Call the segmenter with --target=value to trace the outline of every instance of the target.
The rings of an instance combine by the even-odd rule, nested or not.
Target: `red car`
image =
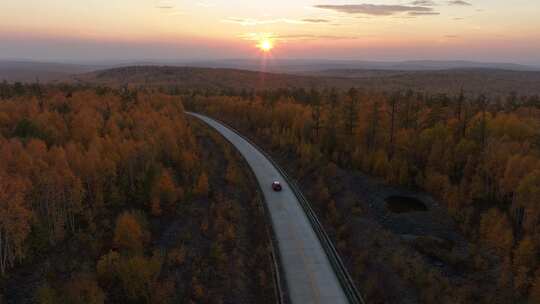
[[[279,181],[274,181],[272,184],[272,189],[277,192],[281,191],[282,189],[282,187]]]

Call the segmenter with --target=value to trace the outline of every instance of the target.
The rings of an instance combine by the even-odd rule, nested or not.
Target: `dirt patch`
[[[386,199],[386,206],[391,212],[400,214],[402,213],[417,212],[428,211],[427,206],[421,201],[417,199],[412,197],[402,196],[391,196]]]

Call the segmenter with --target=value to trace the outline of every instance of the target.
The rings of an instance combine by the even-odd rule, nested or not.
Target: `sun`
[[[257,46],[260,50],[266,53],[271,51],[274,47],[273,41],[269,39],[265,38],[265,39],[260,40],[258,45]]]

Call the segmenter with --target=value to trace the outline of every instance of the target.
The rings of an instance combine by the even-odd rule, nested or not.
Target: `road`
[[[187,112],[191,115],[200,119],[220,133],[238,149],[252,169],[261,187],[269,211],[273,229],[278,245],[278,249],[288,291],[289,298],[293,304],[309,304],[313,303],[326,304],[332,304],[349,303],[346,296],[323,248],[297,198],[279,172],[266,157],[253,146],[236,133],[220,123],[203,115]],[[280,181],[284,189],[280,192],[274,192],[271,187],[272,182],[276,180]]]

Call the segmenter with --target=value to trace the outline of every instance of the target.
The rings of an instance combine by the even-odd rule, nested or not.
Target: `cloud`
[[[418,0],[411,2],[411,5],[418,6],[435,6],[437,5],[434,1],[430,0]]]
[[[456,39],[460,37],[457,35],[446,35],[443,37],[450,39]]]
[[[175,8],[174,4],[170,1],[165,1],[161,0],[163,1],[158,1],[155,6],[156,8],[166,10],[173,9]]]
[[[433,8],[425,6],[392,5],[363,4],[359,4],[357,5],[316,5],[315,7],[320,9],[324,9],[331,10],[342,13],[353,14],[360,14],[376,16],[387,16],[402,13],[413,13],[411,12],[420,13],[425,13],[434,12]]]
[[[322,39],[327,40],[345,40],[360,39],[360,36],[351,36],[329,35],[303,34],[289,34],[283,35],[271,33],[247,33],[238,36],[242,39],[250,41],[260,41],[264,39],[267,39],[279,41],[295,41],[320,40]]]
[[[173,17],[186,15],[187,13],[186,11],[177,7],[173,2],[174,1],[166,0],[161,0],[156,2],[154,7],[160,11],[163,15]]]
[[[243,26],[253,26],[269,24],[281,23],[294,24],[302,24],[307,23],[306,21],[290,19],[281,18],[277,19],[270,19],[264,20],[249,18],[236,18],[232,17],[234,18],[227,18],[222,20],[222,22],[239,24]]]
[[[440,15],[440,13],[438,12],[433,11],[429,12],[420,12],[412,11],[408,13],[408,15],[413,16],[431,16]]]
[[[327,23],[331,21],[326,19],[311,18],[307,18],[302,20],[303,22],[312,23]]]
[[[328,35],[324,35],[302,34],[292,34],[290,35],[276,35],[275,39],[282,40],[318,40],[322,39],[329,40],[345,40],[358,39],[361,37],[355,36],[350,36]]]
[[[448,3],[449,5],[458,6],[472,6],[472,4],[468,2],[460,0],[452,0],[454,1],[449,1]]]

